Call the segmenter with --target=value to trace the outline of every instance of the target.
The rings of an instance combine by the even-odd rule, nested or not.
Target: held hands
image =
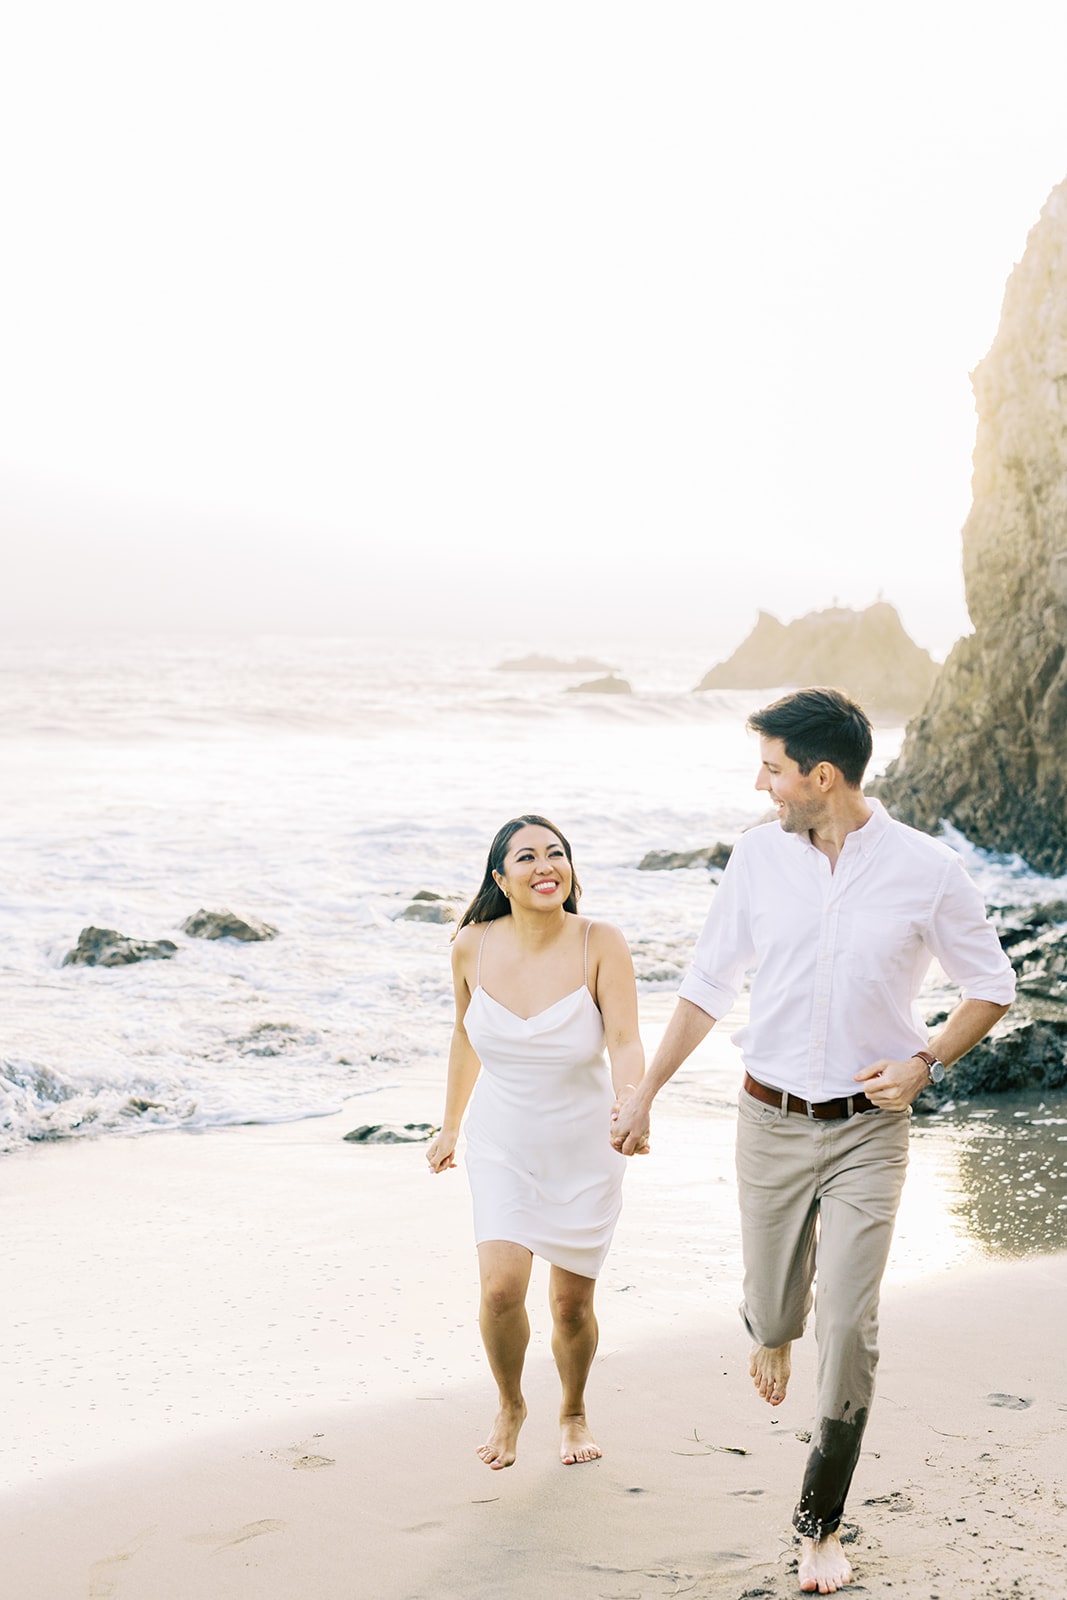
[[[872,1102],[882,1110],[900,1112],[907,1109],[930,1080],[928,1069],[924,1060],[914,1057],[904,1061],[882,1059],[863,1069],[855,1075],[856,1081],[862,1084],[863,1091]]]
[[[613,1149],[626,1156],[637,1154],[645,1155],[650,1154],[648,1114],[638,1110],[635,1105],[636,1090],[633,1085],[627,1085],[625,1096],[616,1099],[611,1113],[609,1139]]]
[[[431,1171],[435,1174],[456,1166],[454,1154],[458,1136],[441,1130],[435,1136],[428,1147],[426,1157]]]

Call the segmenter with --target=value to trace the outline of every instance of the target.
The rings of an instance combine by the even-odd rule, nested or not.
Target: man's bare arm
[[[614,1147],[629,1156],[648,1137],[650,1108],[654,1097],[710,1031],[716,1020],[699,1007],[684,999],[679,999],[652,1062],[638,1088],[622,1102],[613,1122],[611,1140]]]

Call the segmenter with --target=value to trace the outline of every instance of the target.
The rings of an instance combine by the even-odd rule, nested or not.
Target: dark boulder
[[[917,1111],[935,1110],[948,1101],[1002,1093],[1052,1090],[1067,1087],[1067,929],[1059,921],[1065,904],[1057,902],[1045,907],[994,910],[992,914],[999,936],[1017,976],[1017,998],[1010,1011],[983,1040],[949,1070],[941,1084],[927,1086],[916,1102]],[[930,1021],[935,1029],[944,1019],[943,1013]]]
[[[925,1088],[915,1104],[918,1112],[936,1110],[948,1102],[1009,1092],[1030,1092],[1067,1088],[1067,1018],[1029,1016],[1014,1008],[991,1033],[950,1069],[942,1083]]]
[[[182,931],[190,937],[214,940],[221,938],[230,938],[245,942],[269,940],[277,936],[278,930],[273,926],[255,919],[244,920],[228,910],[208,911],[202,908],[181,923]]]
[[[681,852],[659,851],[649,851],[638,864],[638,871],[664,871],[695,867],[704,867],[710,869],[720,869],[725,867],[730,858],[732,847],[720,842],[710,846]]]
[[[429,1123],[410,1123],[400,1127],[393,1125],[363,1125],[344,1135],[343,1139],[347,1142],[378,1145],[387,1144],[404,1144],[414,1142],[425,1142],[432,1138],[436,1129]]]
[[[439,900],[429,901],[417,898],[415,901],[396,914],[393,920],[437,924],[453,923],[457,918],[456,906],[450,901]]]
[[[134,939],[111,929],[87,927],[80,932],[77,944],[64,958],[62,965],[77,965],[113,967],[149,960],[169,959],[177,953],[178,946],[170,940],[147,941]]]

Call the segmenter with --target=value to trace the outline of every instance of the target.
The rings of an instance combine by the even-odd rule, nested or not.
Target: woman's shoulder
[[[583,936],[588,939],[588,946],[591,951],[598,954],[607,954],[613,951],[628,951],[628,945],[624,934],[616,925],[602,920],[583,917],[578,920],[585,925]]]
[[[493,925],[493,919],[486,922],[473,922],[466,924],[457,931],[453,941],[453,959],[459,958],[464,959],[476,952],[486,934]]]

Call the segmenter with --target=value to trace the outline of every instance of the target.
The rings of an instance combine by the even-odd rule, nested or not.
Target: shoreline
[[[10,1237],[6,1270],[11,1310],[0,1349],[9,1428],[0,1439],[0,1493],[161,1445],[178,1448],[216,1431],[284,1421],[310,1411],[404,1400],[430,1383],[438,1393],[486,1375],[476,1326],[477,1270],[465,1173],[430,1176],[421,1145],[355,1146],[341,1136],[359,1123],[423,1121],[438,1089],[416,1079],[360,1096],[333,1115],[298,1122],[72,1141],[22,1151],[0,1160],[0,1194]],[[723,1312],[732,1330],[741,1291],[741,1262],[733,1168],[733,1109],[702,1104],[701,1061],[721,1075],[723,1053],[736,1054],[724,1036],[713,1035],[694,1057],[695,1073],[666,1089],[653,1123],[653,1153],[629,1164],[623,1212],[597,1291],[605,1348],[654,1339]],[[912,1138],[910,1166],[885,1282],[885,1292],[936,1281],[942,1273],[1013,1265],[992,1255],[952,1187],[953,1137],[929,1139],[921,1121]],[[535,1343],[548,1344],[544,1263],[535,1262],[530,1301]],[[987,1184],[1001,1206],[1012,1195]],[[659,1024],[642,1027],[653,1046]]]
[[[602,1338],[590,1385],[590,1416],[606,1457],[587,1468],[559,1466],[544,1263],[535,1262],[527,1385],[531,1411],[515,1469],[491,1474],[474,1456],[492,1414],[492,1388],[476,1332],[476,1267],[465,1178],[423,1171],[423,1146],[348,1146],[339,1135],[362,1120],[408,1120],[410,1085],[312,1122],[80,1144],[0,1163],[0,1190],[12,1237],[3,1364],[9,1426],[1,1443],[0,1532],[9,1590],[21,1600],[298,1600],[492,1600],[518,1589],[530,1600],[552,1597],[795,1595],[790,1524],[814,1390],[814,1337],[799,1343],[790,1398],[773,1412],[753,1394],[737,1307],[739,1280],[728,1118],[660,1115],[652,1157],[631,1164],[623,1217],[597,1293]],[[1067,1589],[1067,1386],[1059,1360],[1067,1254],[907,1269],[908,1242],[929,1220],[921,1185],[894,1248],[903,1268],[885,1281],[879,1390],[848,1512],[858,1593],[1027,1598]]]

